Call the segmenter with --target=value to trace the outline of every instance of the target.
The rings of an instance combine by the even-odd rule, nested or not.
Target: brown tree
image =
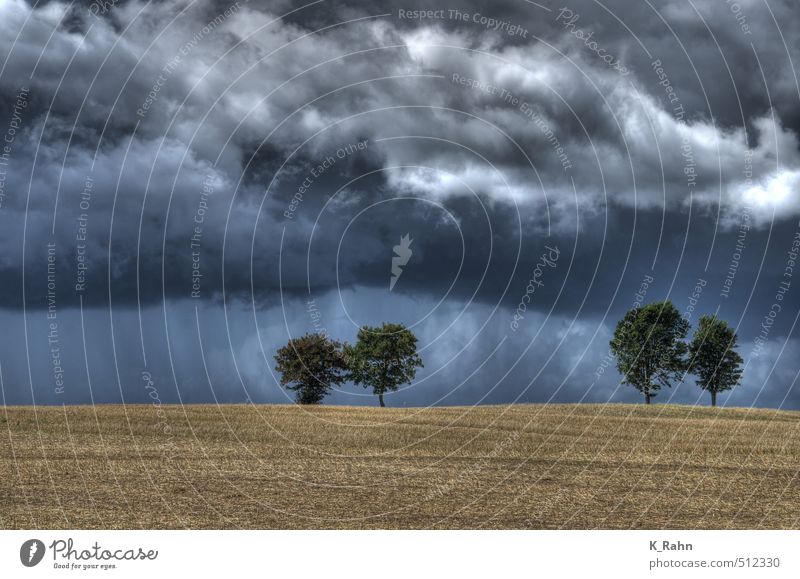
[[[318,332],[291,339],[285,346],[278,350],[275,356],[276,365],[275,370],[282,374],[280,382],[283,387],[296,392],[296,401],[300,404],[319,404],[330,391],[331,387],[345,382],[347,367],[343,354],[341,343],[330,339]]]

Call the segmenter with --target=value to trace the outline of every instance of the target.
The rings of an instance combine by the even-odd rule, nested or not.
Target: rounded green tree
[[[739,384],[742,374],[742,367],[743,359],[734,349],[737,342],[737,336],[734,330],[724,321],[712,316],[705,315],[700,318],[698,328],[689,347],[690,363],[690,371],[698,377],[697,384],[711,394],[711,405],[716,406],[717,393],[728,390]]]
[[[380,327],[365,326],[359,329],[356,345],[344,348],[350,371],[349,379],[365,388],[372,387],[379,400],[380,406],[384,408],[384,393],[391,391],[396,391],[401,384],[411,382],[415,377],[417,368],[423,367],[422,359],[417,353],[417,337],[402,324],[385,323]]]
[[[687,336],[689,326],[672,303],[667,300],[646,305],[640,308],[631,309],[617,325],[610,344],[612,352],[616,356],[618,369],[623,378],[623,382],[631,385],[644,394],[646,403],[650,404],[651,400],[661,387],[670,387],[674,381],[679,381],[686,368],[685,356],[688,348],[682,340]]]
[[[282,374],[280,383],[288,389],[296,392],[296,401],[301,404],[319,404],[330,391],[331,387],[345,382],[347,369],[341,343],[329,339],[318,332],[291,339],[285,346],[278,350],[275,356],[276,365],[275,370]]]

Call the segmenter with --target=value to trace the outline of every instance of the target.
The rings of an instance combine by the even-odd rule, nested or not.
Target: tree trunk
[[[383,393],[379,393],[378,395],[379,399],[380,407],[385,407],[384,399],[383,397]]]
[[[647,405],[651,404],[651,395],[647,392],[645,392],[645,400]]]
[[[716,400],[717,392],[713,391],[711,391],[711,406],[714,407],[716,406]]]

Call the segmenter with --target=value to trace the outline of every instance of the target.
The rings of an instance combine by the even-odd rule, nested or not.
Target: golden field
[[[531,405],[400,409],[382,408],[271,406],[142,406],[0,408],[0,527],[5,528],[732,528],[800,528],[800,413],[766,410],[718,409],[654,405]]]

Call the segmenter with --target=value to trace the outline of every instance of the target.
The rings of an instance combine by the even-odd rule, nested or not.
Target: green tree
[[[275,370],[282,374],[280,382],[283,387],[296,392],[296,401],[300,404],[319,404],[330,391],[331,387],[346,382],[347,367],[341,343],[330,339],[318,332],[291,339],[285,346],[278,350],[275,356],[276,365]]]
[[[610,347],[617,360],[617,366],[624,383],[631,385],[644,394],[646,403],[650,404],[651,400],[661,387],[670,387],[674,381],[680,380],[686,368],[685,356],[688,349],[687,345],[682,341],[688,333],[689,325],[670,301],[662,301],[631,309],[617,325]]]
[[[411,382],[415,377],[417,368],[423,367],[422,359],[417,353],[417,337],[402,324],[385,323],[380,327],[365,326],[359,329],[355,346],[344,347],[350,371],[349,380],[366,388],[371,386],[379,399],[380,406],[384,408],[384,393],[391,391],[396,391],[401,384]]]
[[[697,385],[711,393],[711,405],[716,407],[716,399],[717,393],[728,390],[739,384],[742,374],[742,368],[743,358],[734,350],[737,342],[737,336],[734,330],[724,321],[713,316],[704,315],[700,318],[698,327],[689,346],[690,364],[690,371],[698,377]]]

